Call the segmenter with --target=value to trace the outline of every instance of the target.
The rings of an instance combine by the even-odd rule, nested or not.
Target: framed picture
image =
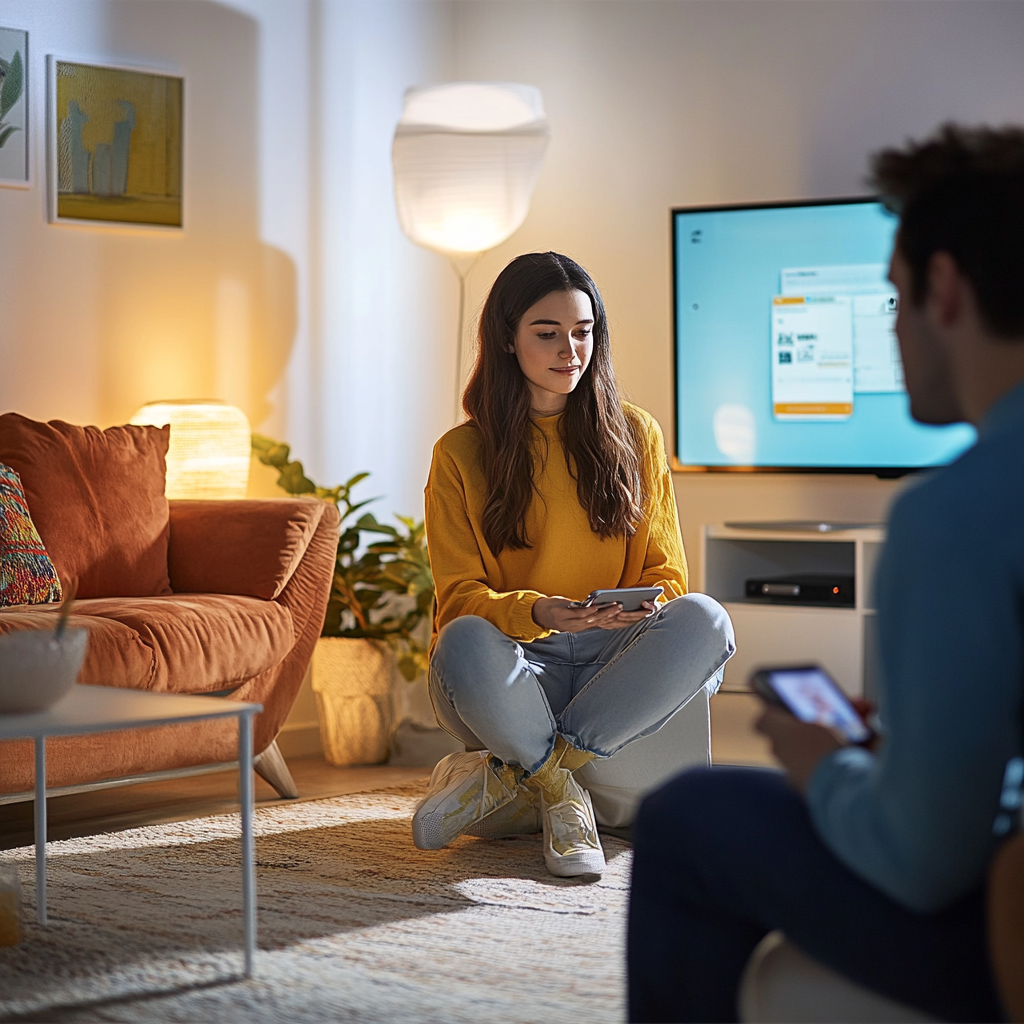
[[[0,27],[0,186],[25,188],[30,187],[28,93],[28,31]]]
[[[180,229],[183,224],[183,78],[166,73],[77,62],[50,56],[48,60],[49,88],[48,134],[50,218],[51,222],[129,225],[151,228]]]

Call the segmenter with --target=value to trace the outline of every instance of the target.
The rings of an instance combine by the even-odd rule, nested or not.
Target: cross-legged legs
[[[435,849],[463,831],[484,836],[504,834],[504,830],[525,831],[539,821],[545,835],[545,860],[550,871],[560,876],[599,872],[604,864],[591,799],[571,773],[592,756],[609,757],[630,741],[657,730],[703,686],[717,686],[722,666],[735,649],[730,621],[722,606],[701,594],[674,600],[646,619],[626,629],[556,634],[528,644],[515,643],[482,618],[465,615],[443,629],[431,662],[430,691],[439,722],[472,749],[490,751],[491,760],[451,754],[436,770],[428,795],[413,817],[416,844]]]
[[[720,670],[735,648],[731,624],[723,607],[704,595],[691,595],[669,602],[654,615],[627,629],[555,634],[526,645],[509,639],[486,620],[470,615],[455,620],[442,630],[431,664],[430,689],[439,723],[469,746],[489,749],[502,762],[533,772],[550,756],[559,732],[575,747],[607,758],[630,741],[656,730]]]

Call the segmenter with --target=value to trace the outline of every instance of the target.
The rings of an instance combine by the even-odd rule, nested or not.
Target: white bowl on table
[[[88,634],[84,628],[68,628],[59,639],[52,630],[25,630],[0,635],[0,713],[25,713],[45,710],[65,696],[76,682],[86,653]]]

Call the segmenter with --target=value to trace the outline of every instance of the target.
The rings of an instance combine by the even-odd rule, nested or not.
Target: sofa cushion
[[[156,691],[198,694],[230,689],[278,665],[288,655],[296,640],[290,611],[275,602],[243,597],[202,594],[125,599],[94,599],[77,602],[69,624],[89,629],[89,645],[79,682],[96,685],[119,686]],[[57,606],[34,608],[0,609],[0,632],[26,628],[54,628]]]
[[[78,683],[148,689],[155,673],[155,654],[134,630],[116,621],[92,616],[71,614],[68,627],[86,628],[89,634],[86,657],[78,679]],[[0,608],[0,634],[21,630],[54,629],[57,621],[58,605]]]
[[[170,594],[167,564],[169,513],[164,491],[165,463],[170,429],[144,426],[83,427],[57,421],[42,424],[15,413],[0,415],[0,461],[12,467],[21,478],[31,516],[64,587],[76,586],[79,598]]]
[[[40,604],[62,600],[62,591],[57,574],[29,514],[23,488],[17,473],[9,467],[0,463],[0,605]]]
[[[170,502],[171,527],[168,559],[171,584],[174,592],[234,594],[274,600],[281,594],[302,558],[322,517],[330,506],[315,497],[236,500],[174,500]]]

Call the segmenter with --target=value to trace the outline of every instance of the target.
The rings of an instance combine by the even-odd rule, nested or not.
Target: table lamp
[[[219,400],[207,399],[148,402],[132,416],[130,423],[137,425],[171,426],[170,439],[166,462],[166,495],[168,499],[243,499],[247,493],[251,448],[251,432],[249,422],[242,411]]]

